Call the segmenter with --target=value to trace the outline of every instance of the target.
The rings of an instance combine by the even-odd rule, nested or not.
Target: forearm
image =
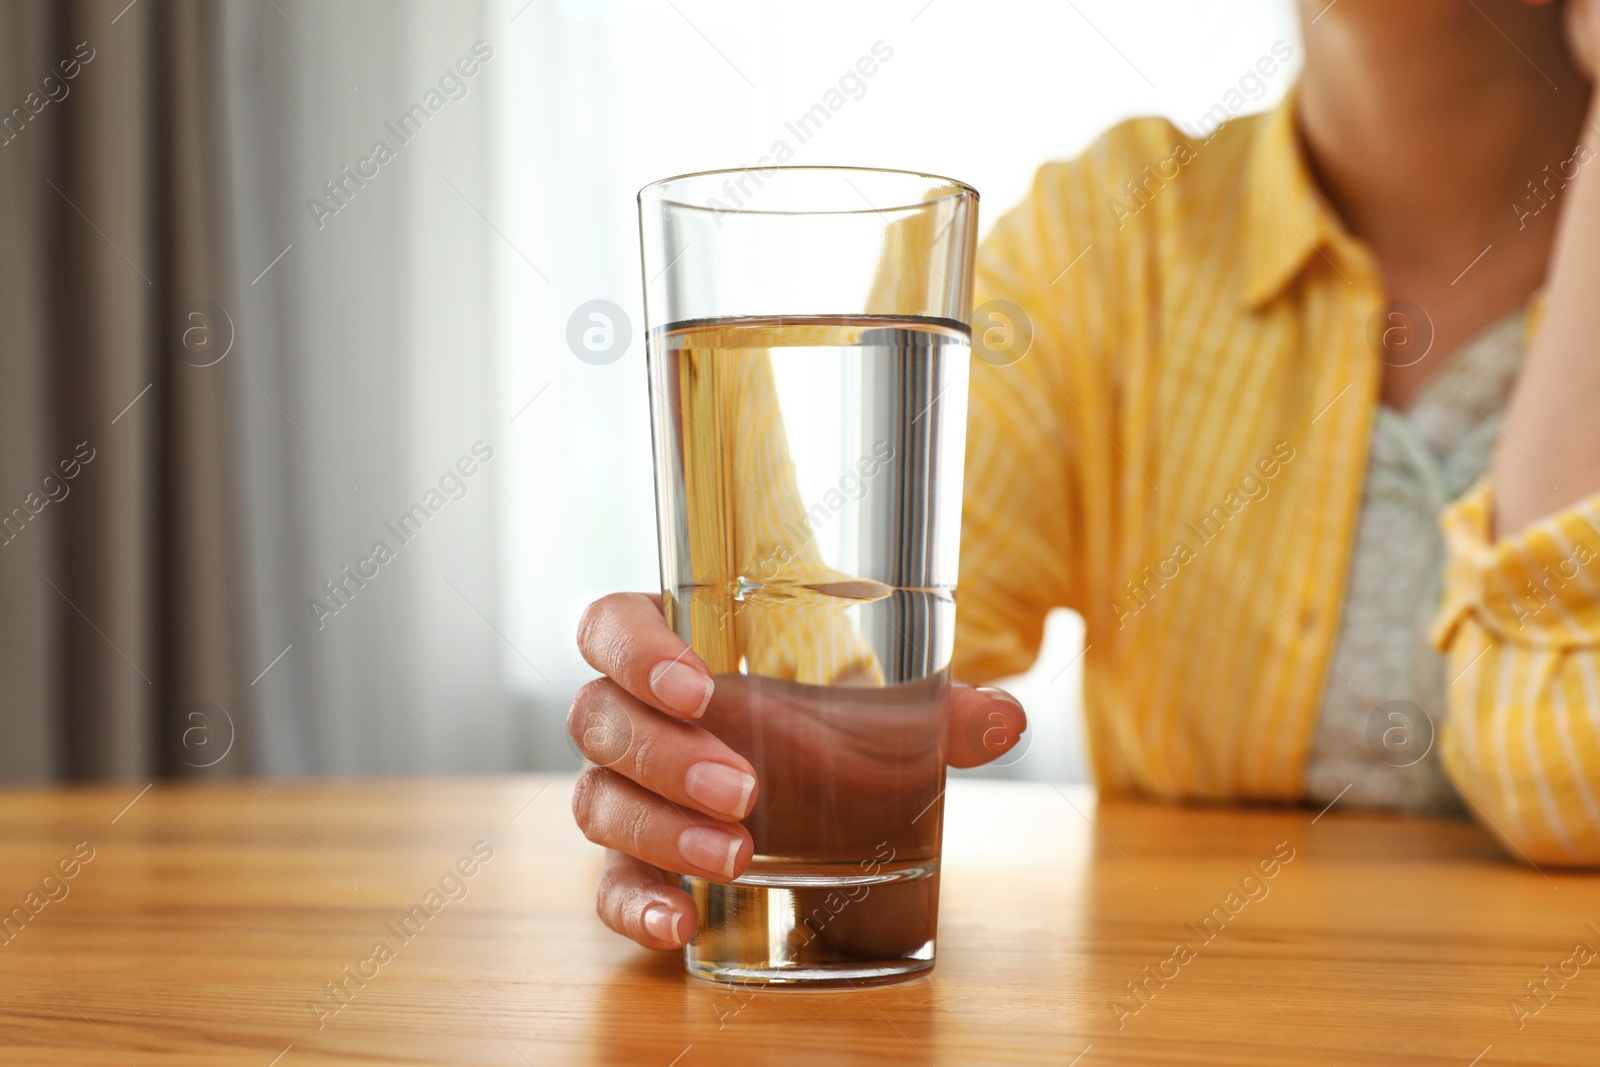
[[[1600,491],[1600,132],[1600,106],[1592,106],[1582,142],[1591,149],[1579,155],[1586,162],[1564,191],[1565,204],[1546,290],[1547,303],[1544,320],[1511,400],[1491,467],[1495,496],[1495,532],[1501,536],[1514,535],[1535,521]]]

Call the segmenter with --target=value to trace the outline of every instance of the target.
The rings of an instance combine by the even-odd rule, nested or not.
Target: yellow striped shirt
[[[1085,702],[1092,762],[1100,788],[1176,798],[1298,798],[1338,627],[1383,368],[1368,334],[1386,296],[1373,255],[1344,229],[1319,194],[1299,152],[1289,101],[1272,112],[1226,124],[1204,141],[1153,118],[1116,127],[1076,160],[1041,167],[1029,197],[999,221],[978,255],[975,336],[998,300],[1018,305],[1032,324],[1032,349],[1008,367],[974,359],[955,655],[956,676],[983,681],[1022,671],[1036,658],[1046,612],[1067,605],[1086,617]],[[1442,515],[1449,555],[1435,642],[1448,655],[1449,715],[1440,737],[1444,766],[1472,811],[1516,853],[1537,863],[1600,863],[1600,507],[1592,499],[1491,545],[1487,533],[1492,488],[1486,479]]]
[[[672,415],[679,422],[691,589],[667,593],[669,620],[681,611],[689,612],[696,651],[714,674],[734,672],[825,685],[852,674],[869,684],[883,685],[882,666],[857,626],[861,605],[881,594],[858,592],[846,599],[816,592],[836,584],[867,585],[827,565],[815,543],[810,517],[798,485],[767,345],[779,343],[780,331],[751,325],[695,331],[693,343],[669,350],[677,386]],[[735,591],[748,578],[784,589],[781,600],[736,598]],[[808,328],[789,325],[780,333],[793,345]],[[744,356],[737,360],[716,359],[716,350],[736,347]]]

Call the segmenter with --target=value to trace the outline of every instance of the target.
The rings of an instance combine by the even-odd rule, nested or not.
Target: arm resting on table
[[[1441,737],[1444,766],[1475,815],[1519,856],[1535,864],[1600,866],[1600,495],[1534,523],[1513,536],[1492,539],[1493,481],[1488,476],[1443,514],[1448,553],[1444,604],[1432,637],[1447,659],[1449,718]]]

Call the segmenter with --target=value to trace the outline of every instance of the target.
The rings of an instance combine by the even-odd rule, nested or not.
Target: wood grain
[[[39,906],[0,943],[0,1063],[311,1067],[318,1064],[618,1064],[671,1067],[711,1064],[1301,1064],[1574,1065],[1600,1060],[1600,957],[1581,967],[1520,1025],[1511,1002],[1571,958],[1579,941],[1600,951],[1600,880],[1516,866],[1470,824],[1284,808],[1194,808],[1096,799],[1084,788],[954,780],[949,795],[938,965],[931,977],[899,986],[832,992],[732,991],[688,979],[675,954],[647,954],[605,931],[593,916],[591,890],[600,857],[570,824],[570,778],[157,785],[133,801],[143,785],[0,793],[0,909]],[[372,974],[335,1015],[325,989],[349,968]],[[1227,923],[1206,943],[1189,924],[1221,905]],[[1125,988],[1149,967],[1175,977],[1149,983],[1142,1005]],[[406,940],[390,925],[421,903]],[[81,841],[94,855],[62,877]]]

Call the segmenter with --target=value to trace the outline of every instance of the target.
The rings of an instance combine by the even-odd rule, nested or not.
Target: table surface
[[[1600,1062],[1600,959],[1573,953],[1579,942],[1600,951],[1600,878],[1519,867],[1469,823],[1290,808],[1187,807],[1097,798],[1084,787],[954,780],[949,791],[937,967],[930,976],[901,985],[837,991],[730,990],[689,979],[676,954],[646,953],[604,930],[591,907],[600,854],[571,826],[569,776],[365,781],[270,781],[0,792],[0,906],[11,919],[0,936],[0,1063],[15,1064],[249,1065],[606,1063],[666,1067],[719,1063],[1148,1064],[1578,1064]],[[1206,942],[1191,926],[1219,906],[1229,922]],[[357,973],[346,1002],[330,998],[327,984]],[[428,918],[402,930],[395,924],[417,904]],[[1546,981],[1544,1000],[1531,1000],[1524,983]],[[1259,864],[1291,854],[1267,880]],[[1133,980],[1145,981],[1142,1001],[1127,994]],[[472,877],[448,877],[464,858]]]

